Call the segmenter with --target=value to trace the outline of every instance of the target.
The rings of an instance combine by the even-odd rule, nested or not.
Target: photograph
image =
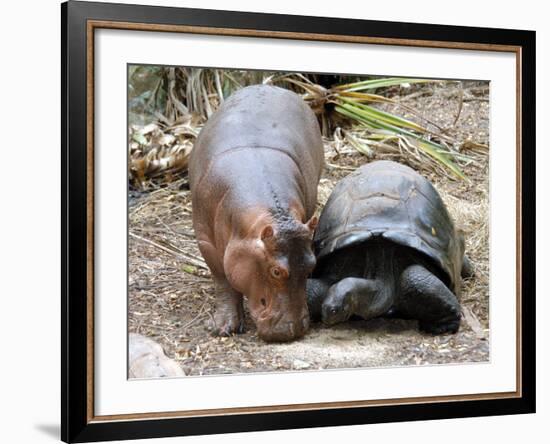
[[[324,371],[349,369],[489,363],[491,359],[490,295],[490,149],[491,81],[480,79],[395,77],[354,73],[291,72],[131,63],[127,64],[127,173],[128,275],[127,279],[128,379],[142,379],[254,373]]]
[[[521,443],[528,436],[548,435],[550,400],[550,333],[544,277],[550,245],[549,151],[543,145],[550,85],[550,31],[542,3],[532,1],[510,8],[469,0],[447,7],[434,0],[396,2],[377,9],[369,2],[174,0],[32,0],[6,3],[2,58],[3,151],[2,285],[3,305],[2,443],[74,443],[237,444],[358,444],[362,441],[407,444]]]
[[[528,30],[416,21],[393,22],[377,19],[153,6],[69,2],[62,5],[62,177],[61,370],[61,438],[69,443],[279,430],[532,413],[535,409],[535,130],[535,33]]]

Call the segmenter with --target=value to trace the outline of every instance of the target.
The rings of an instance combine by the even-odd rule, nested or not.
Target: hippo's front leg
[[[228,336],[234,333],[242,333],[244,330],[244,322],[243,299],[242,294],[234,290],[225,279],[214,279],[218,288],[217,296],[216,311],[214,317],[213,333],[220,336]]]

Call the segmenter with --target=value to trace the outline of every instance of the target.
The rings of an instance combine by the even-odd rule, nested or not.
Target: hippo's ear
[[[273,237],[274,233],[273,227],[270,225],[266,225],[262,230],[260,238],[263,242],[264,241],[272,237]]]
[[[312,216],[308,222],[306,222],[306,225],[311,232],[312,233],[313,233],[318,224],[318,219],[316,216]]]

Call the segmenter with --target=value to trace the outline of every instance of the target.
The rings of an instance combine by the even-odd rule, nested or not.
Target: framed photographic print
[[[524,31],[68,1],[62,5],[62,440],[81,442],[535,412],[535,32]]]

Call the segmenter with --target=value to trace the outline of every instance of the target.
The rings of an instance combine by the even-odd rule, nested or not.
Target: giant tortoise
[[[387,315],[419,320],[419,329],[435,334],[454,333],[459,329],[461,311],[457,296],[460,296],[461,278],[472,274],[472,266],[464,254],[464,238],[456,228],[439,194],[429,181],[409,167],[390,161],[376,161],[360,167],[337,184],[321,214],[318,226],[314,236],[314,247],[317,258],[317,265],[308,284],[308,304],[311,317],[330,325],[345,321],[354,314],[366,319]]]

